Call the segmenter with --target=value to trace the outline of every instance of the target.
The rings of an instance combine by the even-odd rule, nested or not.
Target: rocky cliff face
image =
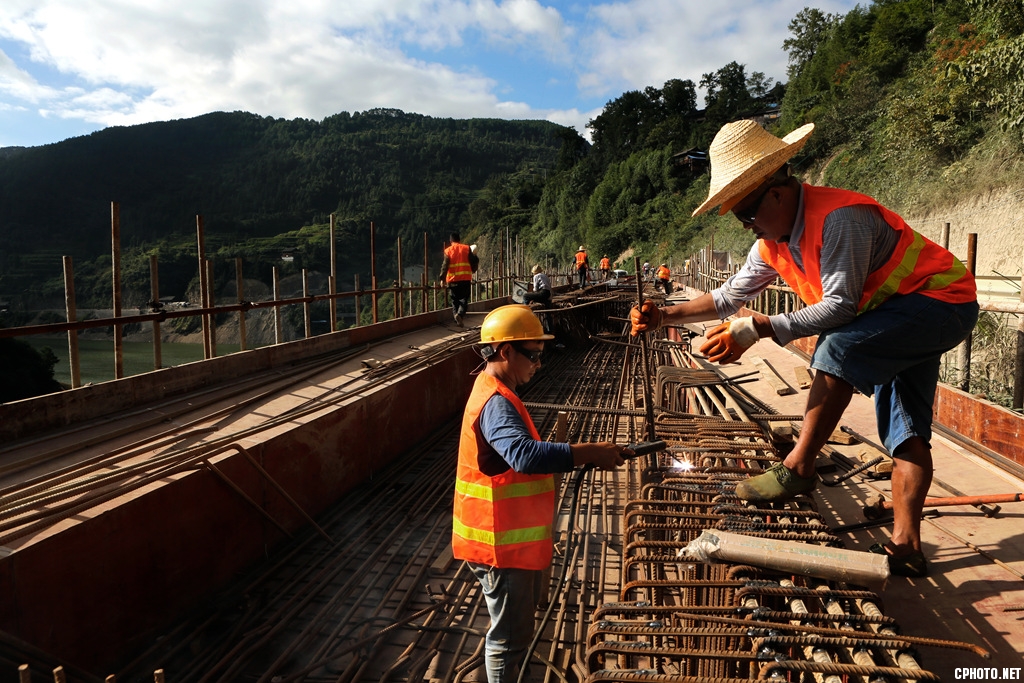
[[[1020,278],[1024,265],[1024,189],[1007,189],[985,195],[969,197],[947,209],[938,210],[921,215],[903,215],[907,222],[919,232],[932,240],[941,244],[944,224],[950,223],[949,247],[960,259],[967,259],[968,233],[977,233],[976,275],[1001,275]]]

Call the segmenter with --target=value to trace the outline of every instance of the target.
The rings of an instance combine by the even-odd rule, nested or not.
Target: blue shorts
[[[978,318],[979,308],[977,302],[950,304],[919,294],[892,297],[877,308],[859,316],[846,325],[821,333],[811,360],[811,367],[844,380],[866,395],[874,397],[879,437],[891,454],[907,439],[918,436],[930,443],[933,405],[942,354],[954,348],[968,337]]]

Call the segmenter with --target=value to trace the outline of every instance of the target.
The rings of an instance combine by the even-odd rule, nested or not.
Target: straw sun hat
[[[533,267],[531,272],[534,274],[538,274],[542,272],[542,268],[539,264],[534,266]]]
[[[710,147],[711,179],[708,198],[693,213],[694,217],[721,203],[720,215],[724,215],[739,201],[777,170],[801,149],[813,131],[814,123],[806,124],[780,139],[763,129],[760,124],[750,120],[744,120],[725,124],[716,135]]]

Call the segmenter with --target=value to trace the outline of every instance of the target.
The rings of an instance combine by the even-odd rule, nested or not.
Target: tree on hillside
[[[975,24],[960,27],[960,36],[951,38],[943,47],[942,56],[948,59],[947,72],[969,88],[974,96],[973,105],[994,113],[1001,128],[1020,130],[1024,129],[1024,8],[1019,1],[1001,0],[964,0],[976,19]]]
[[[670,79],[660,88],[649,86],[642,91],[630,91],[607,103],[602,113],[588,123],[597,156],[605,166],[625,159],[635,152],[660,148],[668,144],[681,148],[689,144],[692,121],[696,113],[696,88],[691,80]]]
[[[816,8],[803,8],[788,25],[792,37],[783,41],[783,48],[788,54],[787,76],[791,79],[798,77],[817,52],[819,48],[829,35],[831,31],[841,18],[837,15],[827,14]]]

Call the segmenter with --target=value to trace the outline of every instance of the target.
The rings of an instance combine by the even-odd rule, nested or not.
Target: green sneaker
[[[774,502],[787,500],[801,494],[810,492],[816,487],[817,476],[807,478],[799,476],[779,462],[772,466],[768,471],[738,483],[736,487],[736,494],[740,499],[750,502]]]
[[[928,576],[928,567],[926,559],[922,552],[913,552],[905,555],[897,556],[890,554],[884,545],[877,543],[869,547],[869,552],[888,556],[889,571],[893,575],[916,578]]]

